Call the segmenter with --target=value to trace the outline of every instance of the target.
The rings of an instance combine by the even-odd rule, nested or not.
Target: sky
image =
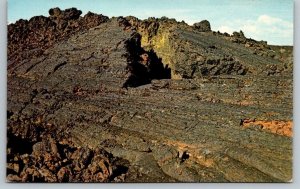
[[[8,0],[8,23],[13,23],[20,19],[29,19],[34,16],[41,15],[48,16],[48,9],[55,7],[63,9],[75,7],[83,12],[82,16],[89,11],[100,14],[100,13],[110,17],[115,16],[126,16],[130,15],[135,16],[141,19],[145,19],[149,17],[158,17],[166,16],[170,18],[174,18],[178,21],[184,21],[191,25],[196,22],[207,19],[210,23],[213,31],[217,31],[230,33],[242,30],[247,37],[257,40],[264,40],[273,45],[293,45],[293,0]]]

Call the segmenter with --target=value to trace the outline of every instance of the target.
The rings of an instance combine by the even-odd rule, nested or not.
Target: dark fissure
[[[143,85],[148,84],[154,79],[171,79],[171,70],[168,66],[163,64],[162,59],[158,57],[154,50],[146,51],[141,46],[141,36],[137,33],[128,42],[127,40],[126,47],[128,51],[127,58],[128,62],[127,69],[130,74],[128,78],[122,87],[128,88],[126,87],[137,87]]]

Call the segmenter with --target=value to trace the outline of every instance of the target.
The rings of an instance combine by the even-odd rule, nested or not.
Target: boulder
[[[195,23],[193,26],[194,28],[201,32],[209,32],[211,31],[211,27],[209,21],[205,20],[203,20],[203,21]]]

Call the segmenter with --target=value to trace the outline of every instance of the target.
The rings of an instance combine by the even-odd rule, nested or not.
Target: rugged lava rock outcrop
[[[23,141],[13,136],[9,138],[7,153],[7,157],[9,162],[7,166],[7,178],[9,181],[22,182],[117,182],[124,181],[124,179],[127,167],[124,166],[130,162],[115,158],[104,150],[98,148],[94,150],[84,147],[77,148],[69,144],[68,141],[63,141],[59,143],[49,136],[42,139],[42,141],[34,143],[34,144]]]
[[[79,16],[83,13],[75,8],[67,9],[62,12],[59,8],[55,8],[49,10],[50,17],[39,16],[35,16],[28,21],[22,19],[13,24],[8,25],[8,63],[17,62],[24,60],[24,59],[35,58],[43,54],[44,50],[51,46],[56,42],[67,38],[71,35],[77,32],[89,29],[107,21],[109,18],[105,16],[96,14],[89,12],[83,17]]]
[[[173,19],[162,18],[160,19],[150,18],[146,20],[139,20],[133,17],[126,17],[130,24],[134,26],[139,33],[143,36],[141,42],[142,47],[148,50],[151,49],[157,53],[158,57],[162,57],[162,62],[170,67],[172,71],[172,78],[197,78],[210,75],[244,75],[248,72],[259,74],[264,70],[268,70],[266,67],[270,61],[275,62],[277,61],[268,57],[264,58],[255,54],[251,48],[246,48],[241,41],[247,41],[242,32],[241,33],[235,32],[232,36],[228,35],[228,38],[235,39],[228,42],[227,38],[220,34],[219,36],[210,31],[210,26],[209,22],[205,20],[195,24],[192,27],[183,22],[178,23]],[[256,47],[262,43],[252,40]],[[264,46],[258,50],[261,50],[266,47]]]
[[[196,29],[201,32],[209,32],[211,31],[211,27],[209,21],[205,20],[202,21],[197,23],[196,23],[193,25],[195,29]]]
[[[109,18],[105,16],[89,13],[81,17],[81,11],[74,8],[65,10],[54,8],[49,11],[50,17],[34,17],[28,21],[20,20],[8,26],[8,90],[7,131],[8,135],[7,154],[7,180],[15,182],[263,182],[289,182],[292,178],[292,47],[270,46],[266,43],[246,38],[243,32],[237,32],[232,35],[210,31],[209,22],[204,21],[191,26],[166,17],[141,20],[134,17],[125,17]]]

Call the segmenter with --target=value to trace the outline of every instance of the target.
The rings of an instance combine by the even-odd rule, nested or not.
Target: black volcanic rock
[[[49,14],[51,19],[55,19],[68,20],[77,20],[80,16],[82,13],[82,11],[78,10],[75,8],[65,9],[67,10],[62,11],[57,7],[55,8],[53,8],[49,10]]]
[[[247,38],[239,33],[231,36],[215,32],[203,32],[193,26],[164,17],[141,20],[134,17],[122,17],[110,18],[92,13],[80,17],[80,11],[72,8],[65,12],[56,8],[50,11],[50,17],[34,17],[28,21],[20,20],[8,26],[8,35],[7,136],[7,180],[15,182],[219,182],[289,182],[292,177],[292,89],[293,85],[292,68],[292,47],[276,47]]]
[[[66,39],[77,32],[84,31],[108,21],[108,17],[91,13],[90,12],[83,17],[79,16],[83,13],[75,8],[63,10],[58,9],[60,8],[54,8],[49,10],[50,17],[39,16],[33,17],[29,21],[25,20],[20,20],[13,24],[8,25],[8,54],[9,64],[18,64],[24,60],[30,58],[36,57],[40,55],[48,48],[58,41]]]
[[[205,20],[202,21],[197,23],[194,23],[193,27],[199,31],[202,32],[209,32],[211,31],[211,27],[209,21]]]
[[[81,25],[82,23],[84,27],[88,28],[92,28],[97,26],[108,21],[110,19],[106,16],[97,14],[89,12],[82,18],[81,23]]]

